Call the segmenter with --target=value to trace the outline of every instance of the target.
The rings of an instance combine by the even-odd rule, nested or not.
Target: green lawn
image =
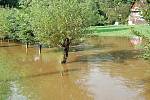
[[[129,26],[125,25],[113,26],[115,25],[112,25],[108,26],[91,26],[90,28],[94,33],[94,35],[103,36],[119,36],[122,37],[123,36],[130,37],[134,35],[131,33],[131,27],[134,27],[134,29],[144,34],[146,34],[150,35],[150,26],[146,25],[136,25],[130,26],[132,25]]]

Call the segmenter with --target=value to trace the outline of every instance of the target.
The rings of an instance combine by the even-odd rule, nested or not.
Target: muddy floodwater
[[[132,38],[108,37],[103,37],[99,38],[91,38],[86,40],[86,42],[79,45],[71,48],[69,55],[68,63],[65,65],[60,64],[61,60],[63,56],[61,50],[44,48],[40,56],[36,47],[30,47],[27,52],[24,46],[15,43],[1,42],[0,45],[0,100],[150,100],[150,63],[138,57],[141,51],[138,45],[138,43],[134,44]]]

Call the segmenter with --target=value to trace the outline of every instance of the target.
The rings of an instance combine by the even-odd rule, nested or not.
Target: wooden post
[[[42,46],[43,45],[39,44],[39,56],[41,54]]]
[[[29,43],[27,41],[26,46],[26,55],[28,52]]]

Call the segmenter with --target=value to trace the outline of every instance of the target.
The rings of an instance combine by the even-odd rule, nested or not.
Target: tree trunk
[[[67,62],[68,55],[68,51],[64,50],[64,52],[63,59],[61,63],[64,64]]]
[[[70,43],[70,41],[67,37],[64,41],[64,44],[63,42],[62,46],[64,49],[63,54],[64,52],[63,56],[64,54],[62,62],[60,63],[65,64],[67,61],[68,55]]]
[[[29,44],[27,41],[26,46],[26,54],[28,54],[28,50]]]

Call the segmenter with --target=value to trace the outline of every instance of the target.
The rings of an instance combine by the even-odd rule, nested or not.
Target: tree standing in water
[[[80,42],[81,38],[83,39],[89,32],[90,31],[86,28],[89,28],[89,15],[90,17],[93,13],[91,9],[90,2],[91,0],[80,1],[78,0],[57,0],[45,2],[41,1],[35,0],[36,1],[30,4],[32,5],[28,8],[30,8],[32,17],[31,18],[31,22],[32,28],[35,34],[35,40],[40,42],[39,43],[47,45],[45,46],[54,47],[59,46],[63,47],[64,55],[63,59],[61,63],[66,63],[68,57],[69,47],[71,44],[75,44]],[[63,44],[62,42],[63,40]]]

